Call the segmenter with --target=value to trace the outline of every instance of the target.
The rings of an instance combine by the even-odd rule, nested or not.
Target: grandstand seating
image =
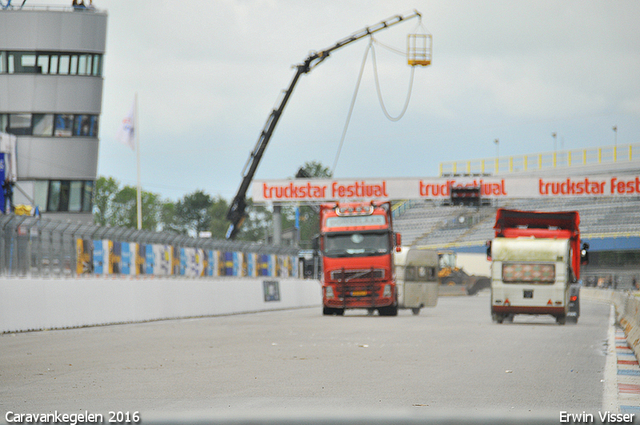
[[[493,228],[497,207],[524,210],[551,211],[579,211],[581,219],[581,233],[584,238],[588,236],[596,237],[640,235],[640,198],[589,197],[589,198],[553,199],[517,199],[501,201],[490,206],[479,207],[443,206],[441,202],[427,200],[414,202],[395,217],[395,231],[402,233],[403,245],[436,246],[440,247],[474,245],[481,245],[493,237]]]
[[[449,206],[441,201],[425,200],[405,202],[401,208],[395,208],[394,230],[402,234],[403,245],[412,246],[426,246],[436,248],[475,246],[483,245],[493,237],[496,211],[499,207],[522,210],[553,211],[579,211],[581,220],[580,229],[583,238],[598,238],[640,236],[640,197],[616,197],[603,196],[597,197],[514,199],[495,200],[489,205],[479,207]],[[607,167],[600,164],[590,169],[591,173],[600,174],[609,174],[619,172],[620,164],[612,164]],[[640,171],[640,165],[636,162],[626,164],[625,172]],[[554,170],[554,175],[560,175],[562,170]],[[584,171],[591,167],[582,167],[580,171]],[[565,168],[564,173],[569,173]]]

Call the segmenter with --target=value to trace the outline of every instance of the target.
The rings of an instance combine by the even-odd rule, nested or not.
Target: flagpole
[[[137,229],[141,231],[142,225],[142,211],[141,188],[140,165],[140,147],[139,136],[138,113],[138,94],[136,91],[134,100],[135,106],[135,110],[134,117],[135,121],[134,126],[134,130],[136,142],[137,178]]]

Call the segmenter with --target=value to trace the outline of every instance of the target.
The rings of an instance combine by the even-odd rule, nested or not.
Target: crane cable
[[[411,98],[414,76],[415,66],[411,66],[411,73],[407,95],[403,109],[397,117],[392,117],[388,112],[385,106],[380,86],[379,78],[377,70],[377,64],[374,45],[373,47],[373,42],[397,54],[404,55],[404,53],[392,47],[383,44],[376,40],[371,35],[371,40],[370,47],[372,51],[372,56],[374,75],[379,102],[384,114],[390,121],[395,122],[399,121],[403,117],[407,110]],[[422,31],[426,31],[426,29],[422,23],[422,19],[420,18],[418,23],[412,32],[416,33],[419,27]]]
[[[354,108],[357,95],[364,71],[364,69],[373,38],[371,37],[370,43],[365,52],[356,85],[350,106],[345,124],[343,130],[337,153],[336,154],[333,165],[330,171],[330,175],[333,176],[341,151],[346,135],[346,134]]]
[[[373,43],[370,46],[372,53],[372,61],[377,93],[380,105],[384,114],[390,121],[395,122],[399,121],[403,117],[407,110],[411,98],[412,88],[414,76],[415,67],[411,66],[411,71],[409,85],[406,99],[403,108],[398,116],[394,117],[390,115],[385,106],[381,90],[380,85],[379,77],[377,69],[377,64],[375,50]]]
[[[332,177],[333,176],[343,145],[354,108],[357,95],[364,71],[365,66],[369,51],[371,49],[373,63],[374,75],[379,102],[384,114],[390,121],[395,122],[399,121],[407,111],[411,96],[412,88],[414,77],[414,67],[412,66],[408,91],[404,106],[399,116],[393,118],[388,112],[384,104],[380,87],[375,53],[374,42],[394,52],[402,54],[396,49],[382,44],[371,35],[369,44],[365,50],[365,52],[354,92],[343,131],[333,165],[330,171]]]

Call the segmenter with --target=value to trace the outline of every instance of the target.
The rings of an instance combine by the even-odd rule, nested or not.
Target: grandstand
[[[581,220],[581,233],[583,239],[592,239],[640,237],[640,198],[587,197],[568,199],[515,199],[508,201],[497,201],[493,204],[480,207],[448,206],[436,201],[416,201],[407,206],[402,213],[397,214],[394,229],[402,234],[403,244],[413,246],[424,246],[436,248],[452,248],[484,246],[485,242],[493,237],[493,228],[496,212],[499,207],[522,210],[555,211],[579,211]]]
[[[640,196],[615,197],[611,196],[589,197],[526,199],[520,198],[492,200],[479,207],[455,206],[446,201],[423,200],[403,202],[395,205],[394,230],[402,234],[403,245],[481,254],[485,252],[486,242],[493,238],[496,212],[498,208],[545,211],[576,211],[580,213],[582,239],[590,245],[590,263],[583,271],[591,283],[605,281],[630,286],[634,278],[640,283]],[[630,158],[622,162],[604,162],[576,167],[556,167],[548,169],[539,169],[499,174],[514,176],[556,177],[586,174],[591,175],[640,174],[640,160]]]

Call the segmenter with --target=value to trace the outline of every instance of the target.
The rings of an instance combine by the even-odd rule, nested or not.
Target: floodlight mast
[[[374,33],[415,17],[421,17],[420,13],[415,10],[411,14],[404,16],[398,15],[374,25],[363,29],[339,41],[334,45],[321,51],[312,53],[300,64],[296,65],[296,72],[287,89],[284,93],[278,105],[270,114],[263,128],[259,138],[242,171],[242,181],[229,209],[226,217],[231,223],[226,234],[226,239],[234,239],[238,233],[246,215],[246,193],[252,181],[263,154],[287,103],[301,75],[308,73],[319,64],[329,57],[331,52]]]

